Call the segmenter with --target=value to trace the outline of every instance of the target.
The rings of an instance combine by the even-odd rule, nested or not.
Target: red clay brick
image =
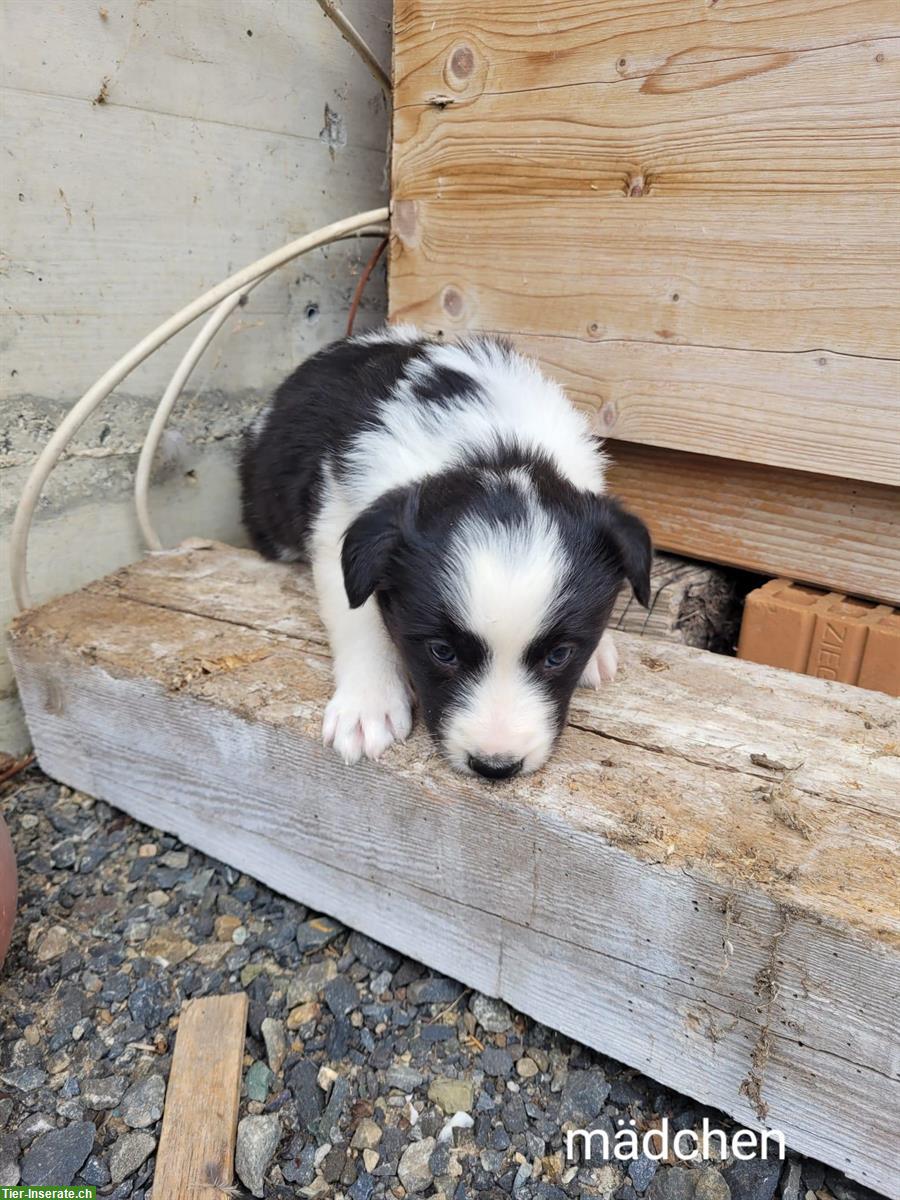
[[[900,695],[900,614],[888,606],[805,587],[783,579],[775,579],[749,594],[746,603],[738,650],[739,657],[752,661]]]

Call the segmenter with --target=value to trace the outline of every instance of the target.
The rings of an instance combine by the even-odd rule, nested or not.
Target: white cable
[[[22,493],[13,524],[10,542],[10,576],[14,600],[19,610],[29,607],[31,602],[27,580],[27,544],[34,513],[44,485],[59,457],[85,421],[116,386],[161,345],[193,321],[240,289],[308,250],[335,240],[370,225],[388,220],[389,208],[383,207],[338,221],[292,242],[239,271],[198,298],[164,322],[137,344],[100,378],[67,414],[34,464]]]
[[[389,100],[392,93],[391,79],[378,60],[376,56],[361,35],[341,10],[336,7],[332,0],[317,0],[320,7],[336,26],[347,41],[360,56]]]
[[[153,463],[165,425],[189,377],[213,338],[234,310],[251,291],[273,272],[266,272],[249,284],[237,290],[219,304],[203,326],[176,369],[155,411],[141,450],[135,476],[134,497],[137,520],[145,543],[150,550],[159,551],[163,549],[163,545],[153,525],[149,511],[149,486]],[[334,239],[341,240],[353,237],[386,235],[388,226],[380,225],[361,229]]]

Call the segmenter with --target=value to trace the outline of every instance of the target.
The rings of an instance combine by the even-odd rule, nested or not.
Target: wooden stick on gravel
[[[243,992],[229,995],[203,998],[186,1003],[182,1010],[169,1081],[152,1192],[162,1200],[227,1200],[233,1182],[234,1156],[242,1073],[242,1061],[249,1000]]]

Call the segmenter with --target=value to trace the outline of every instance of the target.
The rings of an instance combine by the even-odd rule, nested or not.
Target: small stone
[[[96,1111],[111,1109],[117,1106],[125,1093],[126,1081],[123,1076],[110,1076],[99,1079],[90,1079],[82,1083],[81,1097],[86,1107]]]
[[[400,957],[395,952],[375,941],[358,932],[353,932],[348,940],[348,948],[356,957],[360,961],[373,972],[394,971],[400,963]]]
[[[375,997],[381,997],[390,991],[392,980],[392,973],[389,971],[385,971],[373,976],[369,983],[371,994]]]
[[[358,1124],[351,1141],[351,1146],[356,1149],[371,1150],[380,1143],[382,1136],[382,1129],[372,1118],[363,1118]]]
[[[380,1156],[378,1152],[373,1149],[365,1149],[362,1153],[363,1162],[366,1172],[373,1173],[380,1160]]]
[[[34,1091],[43,1086],[47,1079],[47,1072],[36,1066],[31,1066],[7,1072],[0,1077],[5,1082],[11,1086],[23,1092],[29,1092]]]
[[[289,1070],[286,1081],[295,1098],[297,1113],[302,1125],[311,1132],[318,1124],[324,1105],[322,1093],[317,1081],[317,1069],[314,1063],[308,1059],[303,1059]]]
[[[325,1003],[336,1018],[343,1017],[359,1006],[360,1000],[358,991],[354,984],[345,976],[338,976],[327,985],[324,992]]]
[[[524,1102],[521,1095],[512,1094],[503,1105],[502,1112],[503,1125],[510,1134],[524,1133],[528,1125],[528,1120]]]
[[[174,1008],[167,985],[161,980],[147,978],[139,981],[133,988],[128,997],[128,1008],[133,1020],[143,1025],[148,1029],[152,1029],[161,1024],[170,1016]]]
[[[144,920],[133,920],[128,922],[125,933],[125,940],[130,945],[137,945],[144,942],[150,935],[151,928],[149,922]]]
[[[332,1068],[324,1063],[319,1069],[317,1075],[317,1083],[323,1092],[328,1092],[338,1077],[338,1073]]]
[[[803,1177],[803,1181],[807,1189],[816,1192],[823,1188],[825,1181],[825,1167],[820,1163],[808,1159],[804,1162],[802,1171]]]
[[[277,1148],[281,1133],[280,1119],[276,1114],[243,1117],[238,1126],[235,1159],[235,1169],[242,1182],[255,1197],[264,1197],[264,1176]]]
[[[0,1133],[0,1187],[5,1186],[12,1187],[19,1183],[20,1176],[19,1161],[19,1142],[16,1135],[9,1133]]]
[[[21,1166],[21,1179],[24,1184],[68,1186],[84,1163],[92,1150],[95,1134],[95,1126],[89,1122],[77,1122],[60,1129],[48,1131],[37,1138],[24,1156]]]
[[[532,1078],[538,1074],[540,1069],[533,1059],[525,1055],[516,1062],[516,1070],[519,1076],[524,1079],[528,1079]]]
[[[334,959],[328,958],[320,961],[309,963],[299,969],[289,982],[286,999],[287,1007],[291,1009],[300,1004],[317,999],[329,983],[336,978],[337,968]]]
[[[156,932],[144,943],[143,954],[147,957],[157,959],[163,966],[176,966],[192,955],[196,949],[196,945],[188,939],[179,935],[175,931],[164,928]]]
[[[317,1019],[320,1009],[319,1003],[314,1002],[298,1005],[289,1012],[286,1024],[288,1029],[293,1031],[301,1027],[309,1022]]]
[[[212,968],[217,967],[231,950],[232,946],[231,942],[208,942],[198,946],[192,958],[193,963]]]
[[[157,889],[148,893],[147,900],[154,908],[164,908],[169,902],[170,897],[168,892]]]
[[[214,924],[214,935],[216,940],[220,942],[232,942],[234,931],[241,926],[241,921],[239,917],[229,914],[224,914],[216,917]]]
[[[80,1179],[89,1186],[100,1187],[110,1184],[110,1173],[107,1165],[99,1156],[91,1154],[79,1173]]]
[[[189,863],[189,852],[185,850],[176,851],[172,850],[165,853],[161,856],[160,861],[166,866],[178,870],[182,870],[187,868]]]
[[[451,1003],[457,1000],[462,991],[462,986],[455,981],[444,977],[438,976],[415,980],[407,986],[407,999],[414,1005],[439,1003],[446,1004]]]
[[[736,1159],[723,1172],[724,1179],[730,1190],[731,1200],[772,1200],[782,1172],[783,1164],[778,1158],[768,1159],[757,1158],[747,1159]]]
[[[694,1194],[694,1200],[731,1200],[731,1194],[729,1186],[719,1171],[711,1166],[703,1166],[696,1173],[696,1180]]]
[[[446,1078],[438,1078],[431,1083],[428,1089],[428,1098],[439,1106],[445,1115],[451,1116],[458,1112],[471,1112],[474,1099],[474,1089],[471,1081]]]
[[[484,1071],[487,1075],[498,1077],[505,1077],[512,1071],[513,1065],[512,1058],[508,1051],[492,1046],[486,1046],[481,1056],[481,1064]]]
[[[296,941],[301,954],[305,953],[311,950],[322,948],[327,945],[343,932],[343,926],[323,916],[317,916],[302,923],[297,927]]]
[[[532,1172],[532,1166],[527,1162],[521,1162],[518,1167],[516,1174],[513,1181],[512,1191],[514,1196],[518,1195],[526,1182],[531,1178]]]
[[[261,1022],[261,1032],[266,1049],[267,1058],[271,1071],[276,1075],[280,1073],[287,1053],[287,1045],[283,1023],[275,1018],[267,1017]]]
[[[628,1167],[628,1174],[635,1190],[642,1193],[649,1185],[658,1170],[658,1162],[642,1154],[638,1158],[631,1161]]]
[[[401,1182],[408,1193],[416,1194],[425,1190],[430,1186],[433,1176],[430,1165],[430,1159],[436,1143],[434,1137],[427,1137],[418,1142],[411,1143],[402,1154],[398,1168],[398,1174]]]
[[[166,1085],[162,1075],[154,1074],[130,1086],[123,1096],[117,1113],[128,1126],[134,1129],[147,1128],[161,1118],[164,1105]]]
[[[214,872],[213,868],[207,868],[197,872],[192,876],[184,884],[181,889],[186,896],[195,897],[202,897],[210,883]]]
[[[35,956],[38,962],[48,962],[59,957],[69,950],[72,945],[72,939],[70,933],[62,926],[56,925],[49,928],[37,944]]]
[[[26,1117],[17,1128],[17,1136],[22,1144],[26,1145],[40,1135],[57,1128],[56,1123],[50,1115],[38,1112]]]
[[[251,1100],[266,1102],[274,1075],[268,1066],[262,1060],[252,1063],[246,1074],[244,1084],[244,1094]]]
[[[241,946],[248,940],[249,932],[245,926],[241,923],[233,932],[231,941],[236,945]]]
[[[569,1071],[563,1087],[560,1103],[559,1119],[561,1124],[574,1120],[581,1126],[593,1120],[601,1111],[609,1095],[610,1086],[603,1071],[598,1068],[591,1070]]]
[[[148,858],[155,857],[158,852],[158,846],[154,843],[143,843],[138,848],[138,858]]]
[[[345,1103],[350,1091],[350,1086],[347,1080],[343,1078],[337,1078],[334,1083],[326,1106],[322,1113],[318,1127],[320,1140],[328,1140],[334,1142],[340,1135],[340,1123]]]
[[[414,1069],[403,1065],[398,1064],[389,1068],[385,1075],[385,1083],[388,1088],[394,1088],[406,1094],[410,1094],[424,1082],[424,1076]]]
[[[684,1166],[673,1166],[658,1170],[651,1183],[647,1192],[648,1200],[693,1200],[697,1176],[695,1172]]]
[[[323,1178],[329,1183],[334,1184],[338,1182],[343,1171],[346,1159],[346,1150],[340,1146],[333,1146],[321,1163],[320,1168]]]
[[[156,1139],[149,1133],[142,1131],[136,1131],[121,1135],[112,1147],[109,1156],[110,1177],[113,1184],[118,1184],[136,1171],[156,1149]]]
[[[787,1165],[781,1185],[781,1200],[799,1200],[802,1168],[801,1163],[798,1159],[791,1157],[787,1161]]]
[[[502,1033],[507,1031],[512,1024],[512,1020],[509,1008],[503,1001],[486,996],[480,993],[475,993],[471,999],[469,1007],[478,1022],[486,1032],[495,1033]]]
[[[28,1025],[23,1032],[23,1036],[28,1045],[35,1046],[39,1044],[41,1039],[41,1035],[39,1029],[34,1025]]]

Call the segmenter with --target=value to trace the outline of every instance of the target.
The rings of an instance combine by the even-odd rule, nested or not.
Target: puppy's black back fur
[[[337,462],[352,437],[377,420],[377,408],[397,384],[410,360],[420,353],[426,342],[369,342],[342,341],[325,348],[303,363],[277,390],[271,404],[254,427],[245,433],[240,458],[240,475],[243,519],[255,549],[269,559],[306,557],[310,523],[318,508],[325,462]]]

